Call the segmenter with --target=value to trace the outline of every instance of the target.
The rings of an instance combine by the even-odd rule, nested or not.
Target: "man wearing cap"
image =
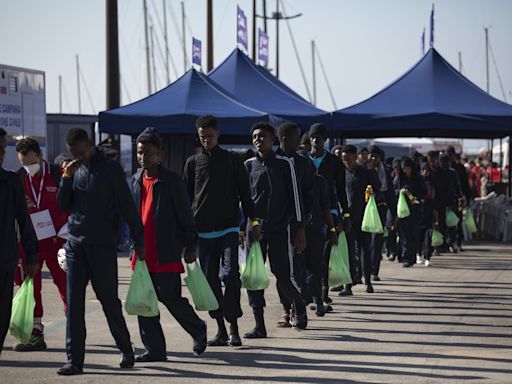
[[[207,344],[206,323],[200,319],[186,298],[182,298],[181,283],[181,275],[185,271],[181,260],[182,254],[186,263],[193,263],[196,259],[197,234],[185,184],[179,176],[162,165],[161,140],[156,128],[148,127],[137,137],[137,159],[141,167],[132,178],[132,187],[135,204],[139,208],[144,227],[145,259],[159,301],[163,303],[182,327],[193,338],[193,352],[196,357],[205,351]],[[152,317],[138,316],[139,327],[142,340],[146,350],[143,354],[136,357],[137,362],[167,361],[165,338],[160,323],[160,315]],[[132,256],[132,268],[136,267],[137,258]]]
[[[91,281],[93,288],[106,316],[110,330],[121,353],[120,368],[132,368],[135,360],[133,349],[118,295],[118,277],[116,245],[119,217],[123,216],[130,228],[131,235],[135,243],[135,249],[139,258],[144,259],[144,236],[142,223],[132,198],[123,170],[119,164],[112,160],[106,158],[100,148],[93,146],[85,130],[78,128],[71,128],[65,136],[66,146],[75,159],[67,165],[64,171],[57,197],[60,208],[71,213],[68,220],[69,238],[64,247],[67,254],[67,303],[68,307],[66,345],[68,361],[58,372],[59,375],[74,375],[83,373],[86,334],[85,321],[85,293],[88,282]]]
[[[248,223],[248,243],[261,239],[262,252],[270,260],[270,267],[277,280],[277,285],[287,300],[291,302],[295,313],[295,320],[292,325],[298,330],[307,328],[307,317],[305,303],[301,295],[301,289],[295,278],[294,265],[294,254],[302,253],[306,246],[304,210],[293,162],[286,157],[277,156],[272,147],[275,136],[275,130],[271,125],[265,122],[254,124],[251,130],[252,141],[257,153],[255,157],[246,161],[245,165],[248,171],[251,185],[251,196],[255,206],[255,219]],[[264,290],[248,291],[249,303],[253,310],[256,323],[255,328],[243,336],[247,338],[265,338],[267,334],[264,321],[263,310],[265,305]]]
[[[248,173],[240,157],[235,153],[222,149],[218,143],[220,135],[217,125],[217,119],[213,116],[208,115],[197,118],[196,127],[202,151],[188,158],[185,165],[183,175],[191,201],[197,229],[199,233],[198,250],[201,266],[210,284],[219,304],[219,309],[210,312],[210,316],[217,320],[218,330],[216,336],[208,342],[208,346],[241,346],[237,320],[242,316],[240,301],[241,287],[238,256],[240,223],[240,203],[245,217],[254,218],[254,205],[251,199]],[[223,319],[230,324],[229,336]],[[225,288],[222,293],[222,282]]]
[[[345,186],[345,169],[340,159],[325,150],[324,146],[327,138],[327,129],[325,125],[321,123],[315,123],[310,128],[309,133],[311,148],[307,155],[312,161],[315,167],[316,172],[324,177],[327,183],[328,192],[331,197],[331,211],[335,223],[337,223],[347,231],[350,229],[350,214],[348,210],[347,198]],[[333,301],[328,297],[327,271],[327,267],[329,263],[330,251],[330,244],[327,242],[324,254],[324,271],[322,293],[323,301],[328,304]]]

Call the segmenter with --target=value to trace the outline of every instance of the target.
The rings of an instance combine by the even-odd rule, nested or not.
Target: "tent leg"
[[[501,184],[503,180],[502,179],[503,161],[503,148],[502,146],[503,138],[500,138],[500,182]]]
[[[508,184],[509,188],[508,189],[509,195],[508,193],[509,198],[512,197],[512,166],[511,168],[512,160],[512,153],[511,149],[512,141],[512,136],[509,136],[508,151]]]

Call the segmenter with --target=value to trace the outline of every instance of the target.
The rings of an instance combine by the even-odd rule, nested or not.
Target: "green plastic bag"
[[[346,284],[352,284],[349,265],[349,257],[347,240],[344,232],[340,232],[338,239],[338,245],[331,247],[328,270],[328,285],[331,287],[337,287]]]
[[[191,294],[196,311],[214,311],[219,308],[219,304],[201,268],[196,262],[192,264],[187,264],[187,276],[184,280]]]
[[[125,303],[125,310],[130,315],[135,315],[143,317],[153,317],[159,315],[158,298],[145,261],[141,260],[137,260],[135,266],[134,272],[133,272]]]
[[[375,200],[374,195],[370,196],[370,197],[365,209],[361,228],[363,232],[374,233],[382,234],[384,232],[377,206]]]
[[[474,217],[471,210],[470,209],[466,209],[468,210],[465,210],[465,217],[464,221],[468,232],[473,233],[477,232],[477,227],[475,222]]]
[[[438,247],[442,245],[444,241],[443,239],[443,235],[436,229],[435,228],[432,232],[431,245],[434,247]]]
[[[446,211],[446,225],[449,227],[455,227],[459,223],[459,219],[457,216],[451,209],[447,208]]]
[[[407,198],[403,192],[400,192],[397,207],[397,214],[398,218],[402,219],[407,217],[410,216],[410,210],[407,202]]]
[[[384,227],[384,231],[383,236],[385,238],[389,237],[389,231],[387,227]]]
[[[264,262],[261,246],[259,242],[253,242],[248,255],[245,266],[241,275],[241,279],[242,287],[248,290],[263,290],[269,287],[270,281],[267,269]]]
[[[34,310],[36,302],[34,296],[34,286],[32,278],[26,278],[13,299],[9,330],[11,335],[15,337],[21,344],[27,344],[32,334],[34,318]]]

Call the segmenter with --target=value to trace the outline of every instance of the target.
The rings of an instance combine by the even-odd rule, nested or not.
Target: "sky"
[[[289,21],[310,88],[312,83],[311,40],[315,40],[334,94],[337,109],[347,107],[366,99],[398,78],[421,58],[420,45],[421,35],[424,27],[428,46],[430,14],[433,2],[421,0],[283,0],[286,15],[303,14]],[[0,64],[37,69],[46,72],[47,113],[59,112],[58,76],[63,76],[62,113],[78,113],[76,55],[79,55],[81,83],[81,113],[94,114],[105,109],[105,2],[100,0],[0,0],[2,47],[0,51]],[[490,56],[490,94],[499,99],[512,102],[512,52],[511,48],[512,26],[512,0],[437,0],[435,4],[435,47],[454,67],[459,68],[458,52],[462,58],[462,73],[477,85],[485,89],[486,77],[484,26],[489,28],[489,41],[498,71]],[[142,0],[118,0],[120,61],[122,84],[122,104],[128,104],[148,95],[146,70]],[[163,8],[167,16],[170,52],[174,66],[170,66],[171,82],[184,73],[183,52],[181,44],[181,0],[147,0],[151,24],[154,28],[156,79],[156,90],[166,87],[166,71],[163,59]],[[219,65],[236,46],[236,6],[240,6],[248,17],[250,42],[252,5],[252,0],[214,0],[214,64]],[[304,97],[309,99],[294,51],[286,22],[280,22],[280,79]],[[203,70],[206,70],[206,0],[184,0],[186,17],[185,34],[188,64],[193,36],[203,41]],[[317,63],[317,106],[327,110],[335,110]],[[268,21],[270,67],[275,69],[275,22]],[[275,10],[277,0],[267,0],[267,14]],[[257,0],[258,14],[262,14],[262,0]],[[257,26],[263,28],[262,20],[258,19]],[[505,90],[500,87],[498,72]]]

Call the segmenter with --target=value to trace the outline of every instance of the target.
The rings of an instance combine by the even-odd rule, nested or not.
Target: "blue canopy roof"
[[[257,121],[268,120],[268,114],[245,105],[232,95],[202,73],[192,69],[176,81],[160,91],[134,103],[118,108],[99,113],[99,126],[101,132],[121,134],[137,134],[149,126],[155,127],[162,133],[195,133],[195,121],[199,115],[212,114],[218,118],[221,130],[223,135],[249,135],[249,127]]]
[[[333,126],[345,137],[374,137],[413,136],[436,137],[502,137],[510,134],[512,129],[512,106],[492,97],[467,79],[448,63],[433,47],[425,55],[414,67],[389,86],[370,98],[360,103],[333,113]]]
[[[257,65],[239,49],[235,49],[222,63],[209,73],[210,78],[234,95],[245,104],[274,116],[281,118],[280,120],[289,120],[301,125],[309,125],[316,122],[330,123],[330,114],[314,106],[288,87],[264,68]]]

